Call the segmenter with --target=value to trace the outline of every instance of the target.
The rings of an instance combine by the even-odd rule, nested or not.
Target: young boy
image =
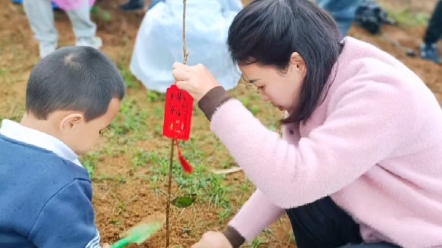
[[[83,168],[77,157],[92,149],[102,133],[110,124],[119,112],[120,103],[125,94],[124,81],[115,65],[99,51],[91,47],[80,46],[62,48],[55,51],[40,61],[33,69],[28,82],[26,96],[26,112],[19,124],[10,120],[3,120],[0,133],[0,247],[5,248],[19,247],[23,248],[48,247],[93,248],[100,247],[100,236],[95,224],[94,212],[92,204],[92,186],[87,170]]]
[[[50,0],[24,0],[23,4],[25,12],[31,28],[34,34],[35,38],[39,43],[39,53],[41,58],[43,58],[57,49],[58,43],[58,36],[54,24],[54,19],[53,8]],[[72,24],[77,46],[90,46],[99,49],[102,45],[102,40],[98,37],[96,37],[96,24],[91,21],[90,16],[90,6],[88,0],[83,0],[81,5],[75,9],[66,11]]]

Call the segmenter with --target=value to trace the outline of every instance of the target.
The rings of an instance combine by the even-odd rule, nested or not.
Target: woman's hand
[[[176,62],[173,66],[172,74],[175,79],[177,87],[188,92],[197,102],[208,92],[212,89],[220,85],[204,65],[200,64],[193,66],[184,65],[184,64]]]
[[[222,232],[217,232],[209,231],[204,234],[199,242],[193,245],[191,248],[232,248],[232,246],[228,240],[224,235]]]

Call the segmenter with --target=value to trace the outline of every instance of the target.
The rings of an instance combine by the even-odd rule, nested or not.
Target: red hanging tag
[[[191,118],[193,111],[193,102],[194,100],[191,95],[187,92],[179,89],[176,85],[172,85],[172,86],[168,88],[166,92],[165,113],[163,127],[163,135],[169,138],[179,140],[183,140],[187,141],[190,137]]]
[[[179,145],[179,140],[183,140],[187,141],[190,137],[191,120],[193,111],[193,97],[187,92],[179,89],[176,85],[173,85],[167,89],[166,94],[165,111],[164,115],[163,132],[163,136],[170,138],[175,140],[178,150],[179,160],[183,169],[187,173],[192,173],[193,170],[189,163],[185,160],[181,152]]]

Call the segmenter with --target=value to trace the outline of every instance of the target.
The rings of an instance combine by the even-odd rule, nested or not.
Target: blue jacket
[[[95,218],[92,203],[92,188],[89,176],[85,169],[69,161],[63,159],[53,153],[44,149],[19,142],[0,135],[0,247],[5,248],[19,247],[24,248],[56,248],[60,247],[81,248],[91,248],[100,247],[100,236],[95,224]]]

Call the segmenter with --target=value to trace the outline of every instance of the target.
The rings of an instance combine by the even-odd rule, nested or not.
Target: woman
[[[434,95],[415,74],[392,56],[367,43],[348,37],[341,42],[337,26],[329,15],[307,0],[258,0],[250,4],[236,16],[229,30],[228,45],[232,57],[250,83],[256,86],[263,100],[271,102],[274,106],[287,113],[283,123],[283,138],[266,128],[237,100],[230,97],[203,65],[190,66],[174,63],[173,75],[178,87],[190,93],[211,122],[209,127],[225,146],[255,186],[257,190],[233,219],[223,233],[208,232],[193,248],[211,248],[238,247],[245,241],[251,241],[263,230],[286,213],[291,222],[298,248],[322,247],[442,247],[442,112]]]

